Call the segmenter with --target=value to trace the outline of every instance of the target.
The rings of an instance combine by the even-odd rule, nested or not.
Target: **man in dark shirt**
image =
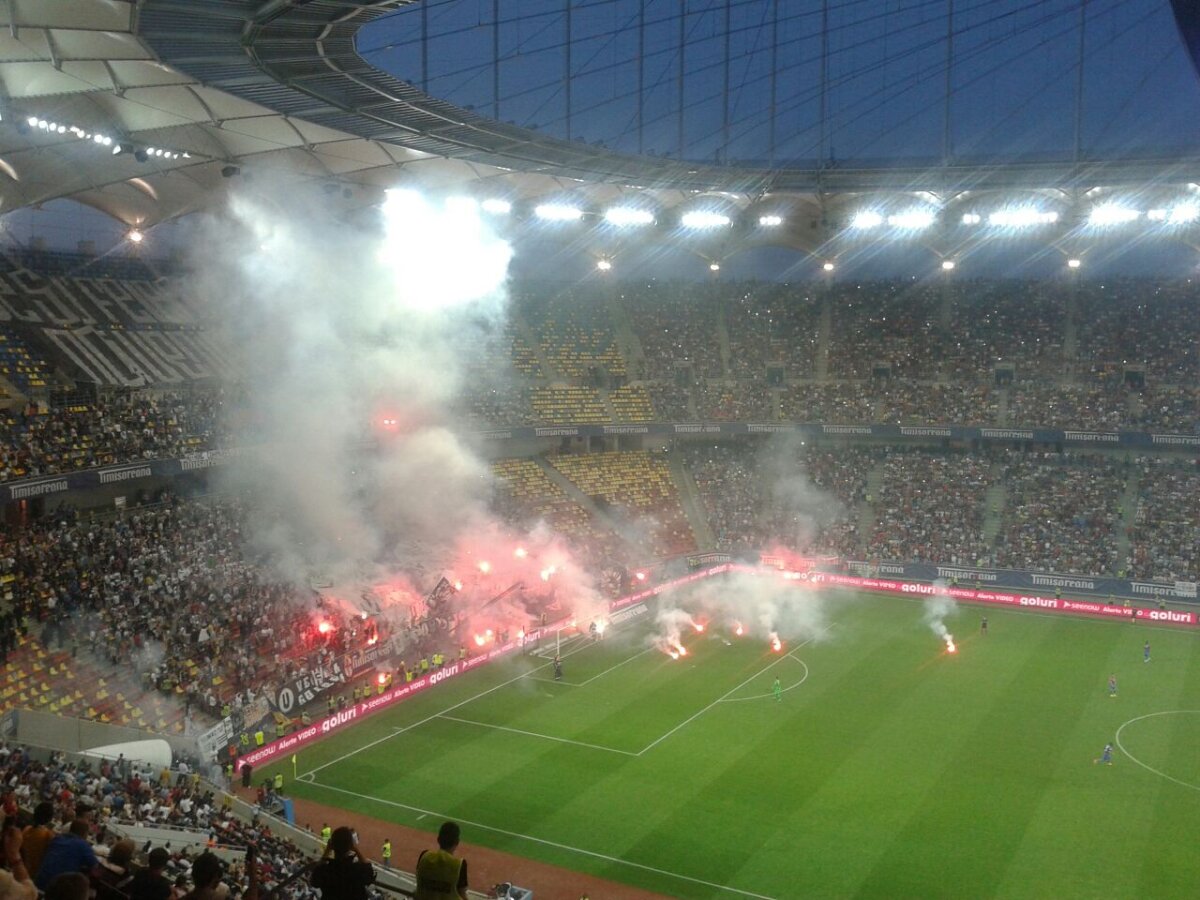
[[[169,853],[166,849],[159,847],[150,851],[148,859],[148,867],[137,872],[128,887],[129,900],[169,900],[172,890],[171,882],[162,875],[170,859]]]
[[[367,900],[367,887],[375,882],[375,872],[373,866],[362,858],[355,844],[353,832],[349,827],[342,826],[333,830],[322,860],[314,867],[311,878],[312,885],[321,891],[322,900]]]

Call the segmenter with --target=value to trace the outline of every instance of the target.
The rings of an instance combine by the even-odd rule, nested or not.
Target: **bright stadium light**
[[[762,227],[777,227],[783,225],[783,218],[778,215],[765,215],[759,217],[758,224]]]
[[[1089,225],[1096,227],[1104,227],[1132,222],[1138,219],[1141,215],[1140,211],[1117,204],[1104,204],[1095,207],[1091,210],[1088,221]]]
[[[866,230],[877,227],[883,223],[883,218],[880,213],[870,210],[866,210],[858,213],[852,218],[851,225],[853,228]]]
[[[680,220],[683,227],[691,229],[712,229],[730,225],[731,219],[726,215],[709,210],[694,210],[683,215]]]
[[[963,215],[961,220],[963,224],[970,225],[980,224],[982,217],[977,213],[967,213]]]
[[[650,211],[633,207],[616,206],[606,210],[604,217],[609,224],[620,227],[649,225],[654,223],[654,216]]]
[[[710,271],[715,272],[720,271],[720,264],[714,261],[709,264]]]
[[[144,239],[144,233],[138,229],[134,228],[127,233],[127,237],[130,242],[136,244],[140,244]]]
[[[1168,220],[1171,224],[1186,224],[1194,222],[1200,219],[1200,205],[1188,203],[1190,204],[1179,204],[1173,207],[1170,213]]]
[[[834,263],[830,261],[824,262],[822,267],[825,272],[830,272],[834,271],[835,267]]]
[[[1181,203],[1169,208],[1158,208],[1147,211],[1147,220],[1154,222],[1175,225],[1189,224],[1200,219],[1200,206],[1193,203]]]
[[[610,260],[602,258],[597,261],[596,266],[597,269],[603,272],[609,271],[614,267]]]
[[[510,202],[496,198],[487,198],[481,204],[482,210],[488,213],[496,215],[506,215],[511,212],[512,206]]]
[[[1014,207],[992,212],[988,217],[989,225],[1001,227],[1022,228],[1045,224],[1052,224],[1058,221],[1059,216],[1056,211],[1047,211],[1039,210],[1033,207]]]
[[[535,216],[546,221],[565,222],[579,221],[583,217],[583,212],[580,208],[564,204],[540,204],[535,209]]]
[[[1075,258],[1071,258],[1067,260],[1067,266],[1072,269],[1077,269],[1081,267],[1082,263],[1081,259]]]
[[[907,230],[923,230],[933,225],[935,221],[935,214],[929,209],[916,208],[888,216],[887,222],[889,226]]]
[[[946,271],[950,271],[956,268],[956,263],[952,260],[947,259],[942,261],[941,266],[942,270]]]

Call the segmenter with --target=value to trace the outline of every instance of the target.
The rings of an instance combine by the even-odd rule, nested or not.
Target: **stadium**
[[[822,0],[521,0],[8,0],[0,15],[0,503],[0,774],[4,818],[0,900],[318,900],[434,898],[1182,897],[1200,882],[1187,836],[1200,788],[1200,510],[1200,12],[1184,0]]]

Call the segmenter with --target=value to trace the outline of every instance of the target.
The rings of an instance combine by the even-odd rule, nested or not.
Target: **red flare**
[[[741,623],[735,622],[734,634],[737,636],[742,636],[744,633],[744,629]]]
[[[377,677],[377,684],[381,685],[385,684],[387,680],[387,675],[384,673],[380,673]]]
[[[635,573],[635,578],[639,581],[644,581],[646,578],[646,574],[640,571]]]
[[[517,547],[514,552],[514,556],[522,559],[527,556],[527,551],[522,547]]]
[[[491,566],[489,562],[485,561],[481,561],[479,564],[479,570],[484,574],[488,574],[491,570]]]
[[[782,647],[782,642],[776,633],[772,633],[770,637],[772,650],[777,653],[781,651]]]
[[[478,646],[482,647],[485,643],[485,639],[482,635],[476,634],[474,637],[475,642]]]
[[[333,629],[332,624],[327,621],[322,621],[318,623],[317,629],[320,634],[329,634]]]

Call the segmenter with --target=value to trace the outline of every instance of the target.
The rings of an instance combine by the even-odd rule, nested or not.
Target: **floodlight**
[[[548,221],[566,222],[577,221],[583,217],[583,211],[577,207],[561,204],[543,204],[535,207],[535,214],[538,218]]]
[[[962,223],[969,225],[979,224],[982,218],[978,213],[967,213],[962,216]]]
[[[481,206],[482,210],[489,213],[499,215],[506,215],[511,212],[512,206],[510,202],[496,198],[489,198],[482,201]]]
[[[1103,204],[1093,208],[1089,216],[1088,223],[1095,227],[1102,227],[1127,223],[1137,220],[1141,215],[1140,211],[1117,204]]]
[[[1076,258],[1071,258],[1067,260],[1067,266],[1072,269],[1077,269],[1081,267],[1082,263],[1080,259]]]
[[[602,258],[597,261],[596,266],[598,270],[607,272],[611,270],[613,266],[612,261]]]
[[[138,229],[134,228],[127,233],[127,237],[130,242],[136,244],[140,244],[144,239],[144,233]]]
[[[758,224],[763,227],[777,227],[783,225],[783,218],[778,215],[765,215],[759,217]]]
[[[680,220],[683,227],[694,229],[709,229],[722,227],[730,225],[731,219],[726,215],[710,210],[694,210],[684,214]]]
[[[882,215],[874,211],[863,211],[856,214],[851,223],[852,227],[860,229],[868,229],[877,227],[883,223],[883,219]]]
[[[835,268],[835,264],[830,261],[826,261],[822,267],[825,272],[832,272]]]
[[[942,261],[941,268],[945,271],[951,271],[956,267],[956,263],[952,260],[947,259]]]
[[[714,261],[710,263],[709,268],[711,272],[717,272],[721,269],[720,264]]]
[[[934,213],[928,209],[917,208],[888,216],[887,223],[893,227],[910,230],[921,230],[933,226],[935,219]]]
[[[604,216],[607,222],[617,227],[651,225],[654,221],[654,216],[650,211],[633,207],[618,206],[607,209]]]
[[[1170,211],[1168,218],[1169,224],[1187,224],[1192,223],[1200,219],[1200,206],[1192,203],[1176,204]]]
[[[1169,212],[1164,208],[1149,209],[1146,214],[1148,221],[1155,222],[1162,222],[1166,221]]]
[[[38,118],[34,116],[29,116],[26,121],[28,125],[32,128],[37,127],[39,122]]]
[[[115,145],[112,149],[112,155],[116,156],[126,153],[131,154],[134,152],[134,148],[132,144],[122,142]],[[103,142],[100,135],[96,135],[94,140],[98,144],[102,144]]]

